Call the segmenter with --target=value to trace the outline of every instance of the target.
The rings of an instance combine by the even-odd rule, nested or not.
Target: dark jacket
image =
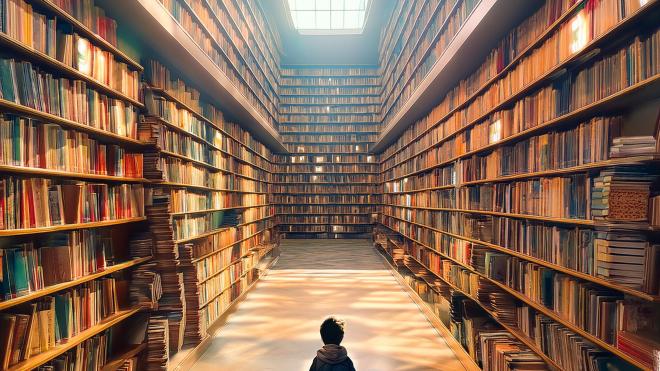
[[[347,352],[345,348],[341,346],[333,344],[327,344],[317,351],[317,355],[313,361],[309,371],[356,371],[351,360],[347,355]]]

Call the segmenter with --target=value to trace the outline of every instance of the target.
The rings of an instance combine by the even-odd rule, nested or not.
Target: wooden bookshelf
[[[21,229],[10,229],[0,230],[0,236],[3,237],[27,235],[49,233],[67,231],[79,229],[100,228],[145,221],[147,217],[137,217],[132,218],[93,222],[70,224],[66,224],[44,227],[40,227]]]
[[[371,231],[371,223],[356,223],[347,218],[362,215],[365,221],[371,212],[355,212],[344,208],[358,208],[355,210],[376,210],[374,202],[365,203],[357,199],[365,191],[360,187],[377,188],[378,163],[371,160],[367,147],[376,139],[367,133],[378,131],[377,115],[379,108],[377,101],[365,101],[365,97],[376,92],[379,86],[378,70],[369,67],[288,65],[280,78],[280,95],[285,99],[292,98],[280,111],[280,128],[284,142],[291,152],[289,156],[281,155],[275,158],[281,170],[273,172],[275,194],[294,194],[299,195],[295,203],[283,202],[277,205],[278,222],[281,226],[280,231],[288,237],[337,238],[366,237]],[[291,207],[312,206],[314,197],[343,194],[350,198],[337,202],[322,203],[327,210],[322,213],[296,212]],[[337,223],[317,223],[309,217],[322,216]],[[342,185],[348,187],[347,192],[338,193],[334,188]],[[315,187],[311,192],[305,192],[308,187]],[[335,102],[343,105],[334,109]],[[347,101],[360,104],[346,104]]]
[[[122,310],[103,320],[101,323],[81,332],[77,335],[69,339],[66,343],[60,344],[51,350],[39,354],[25,361],[12,366],[7,371],[27,371],[38,367],[64,353],[74,348],[86,340],[109,329],[116,324],[130,317],[143,309],[141,306],[128,309]]]
[[[229,296],[234,297],[237,291],[243,291],[257,276],[255,267],[265,256],[257,247],[278,243],[272,205],[267,196],[272,182],[270,178],[274,167],[270,150],[242,127],[229,121],[222,111],[205,99],[205,95],[175,73],[168,70],[158,61],[148,61],[146,71],[148,85],[144,100],[147,110],[140,127],[150,146],[144,171],[150,178],[154,203],[146,211],[160,221],[152,226],[163,250],[159,263],[165,275],[171,283],[164,294],[176,304],[170,306],[168,312],[186,323],[183,343],[179,342],[178,330],[170,334],[170,360],[176,364],[199,352],[196,347],[204,348],[215,315],[206,305],[212,303],[222,304]],[[213,284],[231,274],[231,284],[221,289]],[[167,117],[189,118],[180,122],[172,122]],[[194,349],[176,353],[185,345]],[[227,254],[238,257],[227,260]],[[177,261],[177,267],[171,264],[172,260]]]
[[[77,279],[72,281],[67,282],[46,287],[42,290],[34,291],[28,294],[4,301],[0,301],[0,310],[4,310],[42,297],[47,296],[52,294],[81,284],[99,278],[130,268],[148,261],[152,258],[150,257],[145,257],[143,258],[138,258],[123,262],[110,266],[103,270]]]
[[[467,272],[501,289],[506,295],[530,309],[529,313],[570,330],[576,336],[636,368],[647,370],[648,366],[616,345],[616,333],[626,330],[625,325],[614,325],[614,335],[599,335],[568,320],[573,312],[563,306],[546,306],[523,293],[537,285],[531,281],[506,285],[477,269],[479,264],[490,264],[494,261],[471,253],[485,251],[508,262],[519,262],[521,270],[538,268],[578,286],[621,297],[620,311],[659,302],[660,294],[645,283],[632,286],[595,270],[602,258],[596,256],[596,238],[604,245],[617,238],[599,231],[626,233],[648,249],[657,243],[657,227],[644,220],[629,220],[601,216],[591,202],[598,202],[599,176],[625,169],[643,178],[657,175],[658,152],[651,150],[618,157],[610,150],[613,138],[623,135],[658,135],[654,113],[646,114],[646,122],[636,117],[641,111],[653,111],[652,103],[658,98],[658,74],[642,61],[640,75],[619,81],[601,79],[603,93],[592,94],[576,77],[595,73],[608,62],[619,67],[613,56],[629,47],[641,47],[651,37],[657,38],[657,27],[652,20],[660,13],[657,0],[634,5],[617,17],[594,19],[584,1],[568,4],[551,19],[529,18],[538,21],[523,44],[505,46],[514,50],[495,70],[493,56],[503,45],[496,39],[510,34],[500,33],[481,48],[482,54],[471,59],[453,49],[462,42],[461,50],[475,41],[470,39],[487,31],[471,21],[488,22],[488,16],[478,9],[492,4],[481,1],[423,78],[413,78],[423,62],[405,51],[410,42],[418,50],[423,43],[419,40],[405,40],[406,32],[386,36],[381,47],[383,70],[383,130],[372,151],[381,155],[382,203],[381,224],[422,248],[421,259],[441,258],[440,272],[454,278],[441,263],[447,261]],[[557,213],[504,206],[505,189],[560,179],[587,179],[585,195],[589,202],[585,213],[570,211]],[[572,162],[569,156],[536,166],[533,155],[515,152],[527,145],[531,148],[542,138],[557,138],[556,146],[580,135],[577,130],[601,123],[608,134],[593,137],[583,149],[604,148],[599,154]],[[489,138],[488,126],[514,108],[521,109],[523,99],[544,105],[535,95],[545,89],[557,94],[573,94],[561,107],[552,107],[547,118],[531,119],[518,129]],[[513,83],[510,77],[539,56],[577,17],[587,17],[596,31],[575,49],[554,57],[553,61]],[[556,246],[537,240],[512,238],[519,231],[532,231],[544,236],[555,230],[593,236],[594,251],[582,259],[593,262],[593,267],[543,252],[539,248],[556,250]],[[408,255],[413,262],[409,269],[434,276],[453,291],[470,298],[507,332],[539,356],[550,368],[560,369],[567,356],[545,354],[542,346],[519,329],[498,320],[498,313],[437,273],[415,256]],[[409,23],[421,8],[414,3],[397,7],[387,28]],[[512,83],[511,89],[487,102],[485,97],[506,81]],[[386,53],[399,38],[404,51],[392,58]],[[446,75],[448,70],[457,71],[454,59],[474,61],[461,67],[463,73]],[[396,72],[399,60],[405,64],[415,61],[405,76]],[[469,248],[467,259],[444,244],[457,244],[456,249]],[[588,248],[565,242],[561,250]],[[626,57],[636,61],[643,57],[628,51]],[[482,199],[493,196],[493,209]],[[402,84],[403,95],[391,85]],[[559,45],[566,50],[568,41],[563,39]],[[565,283],[552,284],[557,291]],[[406,102],[398,106],[392,102],[397,100]],[[547,193],[538,193],[539,198],[547,197]],[[515,213],[500,210],[523,210]],[[525,16],[533,15],[529,8]]]
[[[22,43],[13,39],[5,34],[0,32],[0,45],[14,51],[14,52],[25,56],[34,63],[42,64],[52,68],[57,69],[59,73],[72,79],[84,81],[97,90],[111,97],[123,100],[130,103],[134,106],[142,108],[143,104],[137,100],[128,96],[121,92],[110,87],[103,83],[98,81],[92,77],[80,72],[76,69]]]
[[[544,360],[547,364],[555,369],[562,369],[553,360],[546,356],[528,336],[522,333],[517,329],[499,320],[498,315],[473,297],[453,284],[434,272],[421,262],[411,255],[406,255],[429,274],[437,278],[454,291],[459,293],[470,299],[482,308],[487,314],[505,330],[510,333],[518,340],[524,344],[531,350]],[[464,354],[466,358],[470,360],[471,367],[476,367],[477,371],[481,369],[469,355],[465,354],[465,350],[458,342],[455,346],[451,346],[455,353],[459,352]],[[451,334],[437,318],[433,312],[428,313],[439,323],[434,325],[438,330],[449,335],[449,337],[445,336],[445,340],[450,339],[456,341]],[[428,304],[412,289],[410,294],[416,296],[415,300],[418,304],[423,303],[426,307]],[[422,280],[433,290],[437,290],[434,284],[428,281],[423,277],[417,277]],[[394,258],[384,247],[380,252],[388,255],[392,261]],[[393,265],[386,259],[389,266],[398,274],[397,267]],[[414,273],[413,269],[404,262],[401,264]],[[402,284],[407,286],[404,281]]]
[[[273,120],[268,120],[268,114],[258,106],[254,106],[247,96],[249,88],[243,84],[234,83],[234,80],[239,78],[234,69],[239,60],[223,60],[232,72],[230,76],[208,56],[189,35],[187,31],[181,26],[159,2],[143,0],[133,3],[129,6],[112,1],[102,0],[103,6],[123,24],[136,31],[136,37],[143,41],[145,45],[150,45],[149,40],[162,40],[161,44],[168,47],[153,47],[156,57],[170,65],[176,66],[181,74],[185,76],[208,97],[213,97],[213,103],[219,104],[222,109],[232,113],[233,117],[245,127],[251,129],[253,133],[260,141],[276,151],[285,151],[276,129],[272,124]],[[263,101],[260,97],[256,100]]]
[[[109,51],[114,55],[122,59],[122,61],[139,70],[142,70],[142,66],[118,48],[114,46],[91,30],[76,18],[65,11],[49,0],[35,0],[34,3],[40,5],[54,14],[59,18],[64,20],[69,24],[73,26],[76,31],[93,40],[95,44],[97,44]]]
[[[430,148],[438,145],[450,138],[462,132],[486,118],[492,113],[514,102],[542,84],[555,79],[568,68],[587,62],[595,56],[594,52],[600,52],[601,48],[618,39],[620,34],[624,33],[639,22],[640,18],[647,16],[657,7],[658,2],[654,0],[647,3],[606,32],[590,41],[580,50],[551,68],[518,91],[505,99],[486,112],[427,148],[421,150],[408,158],[414,157]],[[393,156],[428,133],[439,124],[443,122],[456,113],[467,106],[494,84],[501,79],[546,40],[561,24],[566,22],[575,11],[580,8],[582,0],[569,9],[532,42],[507,65],[498,73],[490,79],[468,97],[432,123],[428,128],[422,130],[404,145],[392,147],[395,151],[390,151],[382,156],[382,162],[386,162]],[[373,150],[377,152],[383,147],[376,145]],[[615,99],[616,93],[608,99]]]
[[[149,182],[144,178],[127,177],[89,173],[79,173],[60,170],[54,170],[39,168],[5,165],[0,165],[0,171],[8,173],[31,175],[42,177],[70,178],[88,180],[102,180],[114,182],[135,183],[144,183]]]
[[[0,111],[13,113],[18,115],[57,124],[61,126],[89,133],[94,137],[108,142],[126,145],[137,149],[145,144],[138,140],[99,129],[90,126],[48,113],[44,112],[0,98]]]
[[[445,92],[476,67],[475,63],[481,60],[488,49],[508,31],[509,26],[529,14],[535,2],[518,1],[515,5],[510,3],[505,4],[495,1],[486,0],[478,3],[458,31],[433,64],[430,70],[418,78],[417,87],[413,89],[410,95],[392,117],[383,121],[383,128],[379,139],[374,146],[373,151],[379,153],[403,132],[405,128],[429,110]],[[440,31],[433,36],[433,40],[437,40],[444,28],[440,27]],[[384,75],[383,82],[384,87],[388,78]],[[430,46],[429,51],[434,48]]]

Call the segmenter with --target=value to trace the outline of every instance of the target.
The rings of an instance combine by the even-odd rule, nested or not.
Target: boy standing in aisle
[[[321,337],[324,343],[323,347],[317,351],[317,355],[314,359],[309,371],[355,371],[352,361],[348,356],[345,348],[340,345],[344,335],[345,321],[331,316],[324,320],[320,328]]]

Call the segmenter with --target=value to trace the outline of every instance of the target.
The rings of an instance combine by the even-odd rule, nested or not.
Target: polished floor
[[[287,371],[308,370],[316,351],[322,344],[318,331],[320,323],[328,315],[338,315],[348,321],[344,343],[358,371],[376,370],[381,371],[464,370],[460,362],[384,265],[382,259],[367,240],[284,240],[281,257],[265,278],[259,282],[216,334],[209,347],[192,369],[196,371],[219,370],[264,371],[268,370]]]

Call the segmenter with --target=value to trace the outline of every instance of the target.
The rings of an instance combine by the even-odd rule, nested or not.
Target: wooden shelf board
[[[138,222],[147,220],[147,217],[135,217],[131,218],[114,220],[82,223],[57,225],[48,227],[40,227],[20,229],[10,229],[0,230],[0,237],[15,236],[33,234],[49,233],[56,232],[74,230],[80,229],[99,228],[123,224]]]
[[[139,183],[145,183],[149,182],[146,178],[141,178],[127,177],[87,173],[83,173],[61,170],[55,170],[39,168],[19,166],[9,165],[0,165],[0,172],[34,175],[39,176],[81,179],[96,180],[103,180],[116,182]]]

